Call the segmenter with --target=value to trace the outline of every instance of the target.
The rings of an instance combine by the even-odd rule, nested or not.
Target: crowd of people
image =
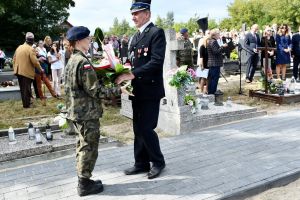
[[[56,98],[61,98],[61,90],[62,76],[64,68],[70,56],[70,50],[68,46],[68,42],[66,41],[62,43],[57,41],[53,42],[50,36],[45,37],[44,41],[41,40],[35,43],[33,33],[27,32],[25,39],[25,43],[17,48],[13,58],[14,64],[14,74],[18,77],[23,105],[24,108],[28,108],[32,107],[32,100],[35,98],[31,90],[32,83],[34,87],[35,97],[40,99],[43,105],[46,105],[45,89],[42,88],[42,82],[47,87],[51,95]],[[20,82],[23,80],[23,83]]]
[[[216,92],[219,78],[220,76],[220,69],[223,65],[224,59],[230,59],[231,52],[235,49],[237,50],[245,51],[247,61],[246,76],[245,82],[250,83],[252,82],[259,60],[263,69],[267,67],[267,76],[269,80],[273,78],[272,70],[276,70],[276,77],[274,78],[285,80],[287,65],[293,63],[293,76],[299,83],[300,73],[299,68],[300,58],[300,26],[299,28],[299,32],[293,34],[287,24],[265,26],[263,31],[259,31],[259,26],[254,23],[249,31],[221,31],[218,29],[206,30],[204,34],[201,32],[194,33],[194,37],[192,40],[188,34],[188,30],[184,28],[180,30],[180,35],[177,40],[184,40],[184,50],[179,50],[177,54],[177,65],[187,65],[195,69],[196,68],[196,73],[199,79],[199,87],[202,93],[213,94]],[[198,58],[196,62],[193,53],[197,49]],[[268,66],[265,66],[266,53],[268,56]],[[263,47],[268,47],[267,53],[263,50]]]
[[[78,26],[70,28],[66,35],[66,41],[60,42],[53,42],[49,36],[35,44],[33,32],[26,33],[25,42],[17,48],[14,57],[14,73],[18,78],[24,108],[30,108],[32,99],[31,84],[35,81],[37,98],[46,99],[41,87],[42,81],[47,86],[52,96],[59,99],[61,95],[61,83],[64,82],[66,110],[66,115],[69,126],[73,127],[77,136],[76,155],[76,164],[78,180],[77,192],[79,196],[83,196],[100,193],[104,188],[101,180],[91,180],[92,175],[98,155],[98,149],[100,133],[100,126],[99,119],[102,115],[102,107],[101,100],[105,87],[97,75],[87,55],[97,53],[101,45],[91,40],[90,31],[87,27]],[[117,56],[122,60],[129,59],[133,67],[130,72],[119,75],[114,83],[120,88],[122,83],[130,81],[133,88],[132,94],[129,98],[132,103],[134,142],[134,165],[124,171],[124,175],[135,175],[141,173],[147,173],[147,179],[158,178],[166,166],[165,157],[161,150],[158,136],[155,131],[158,121],[161,100],[165,95],[163,76],[163,69],[167,42],[163,29],[155,26],[151,21],[151,0],[134,0],[130,9],[133,21],[138,30],[130,40],[125,34],[120,41],[116,36],[104,37],[104,44],[111,44]],[[235,32],[223,33],[218,29],[207,30],[199,39],[197,47],[199,56],[195,65],[193,48],[195,47],[190,40],[187,28],[181,28],[178,40],[182,40],[184,44],[184,49],[177,52],[177,66],[186,65],[191,69],[198,65],[197,74],[200,80],[200,87],[203,93],[215,94],[220,76],[220,69],[223,65],[224,58],[229,58],[232,50],[242,41],[243,48],[248,54],[246,81],[248,83],[252,82],[259,56],[258,47],[264,45],[277,48],[268,50],[271,59],[275,59],[277,78],[285,78],[285,72],[286,64],[290,63],[292,54],[294,58],[294,68],[298,67],[294,72],[295,79],[297,78],[300,53],[300,33],[290,36],[287,25],[282,25],[271,34],[268,25],[261,38],[257,33],[259,28],[255,23],[247,33],[239,33]]]
[[[27,34],[25,43],[19,46],[15,53],[13,60],[16,62],[23,63],[25,62],[32,63],[30,68],[23,64],[18,65],[14,65],[15,74],[20,81],[20,77],[26,78],[27,82],[20,84],[21,94],[24,108],[28,108],[32,106],[32,100],[35,98],[40,99],[42,104],[46,106],[45,86],[47,87],[52,97],[60,99],[62,94],[61,89],[61,85],[64,80],[64,69],[70,58],[72,53],[72,48],[70,45],[68,40],[58,41],[53,42],[50,36],[46,36],[44,39],[34,43],[34,34]],[[103,43],[106,44],[111,44],[117,56],[125,62],[128,56],[128,36],[124,34],[120,41],[116,36],[112,35],[111,37],[105,36]],[[32,47],[36,57],[29,57],[19,56],[24,53],[19,51],[24,45]],[[96,42],[91,42],[89,45],[89,50],[87,56],[91,56],[91,53],[98,54],[101,49],[100,45]],[[0,71],[4,64],[5,56],[4,52],[0,48]],[[27,54],[31,54],[31,48],[26,48]],[[35,96],[31,90],[31,85],[33,85]],[[29,74],[22,71],[30,71]],[[40,65],[42,70],[38,69]],[[44,82],[45,87],[42,87]]]

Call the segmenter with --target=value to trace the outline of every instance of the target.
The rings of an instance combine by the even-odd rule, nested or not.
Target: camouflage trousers
[[[96,120],[92,120],[76,122],[73,121],[75,132],[77,133],[76,156],[76,164],[78,176],[82,178],[89,178],[92,176],[92,172],[94,168],[98,155],[98,149],[100,134],[100,124],[99,119],[94,119]]]
[[[77,131],[76,133],[75,128],[73,121],[68,119],[67,120],[68,127],[67,128],[63,130],[64,135],[67,136],[73,136],[77,135]]]

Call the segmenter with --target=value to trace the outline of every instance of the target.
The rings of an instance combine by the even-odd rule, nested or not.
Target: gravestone
[[[10,86],[6,87],[0,87],[0,101],[7,100],[20,100],[21,98],[20,90],[19,86]]]
[[[19,85],[18,87],[18,81],[17,77],[13,74],[13,71],[9,71],[7,72],[1,72],[0,75],[0,83],[7,81],[13,81],[15,85],[16,86],[10,86],[4,87],[0,86],[0,100],[20,100],[21,98]]]
[[[184,105],[184,99],[185,91],[176,88],[169,85],[170,78],[169,73],[172,69],[177,68],[176,63],[176,51],[183,49],[183,41],[176,40],[176,34],[174,30],[166,30],[165,32],[167,43],[165,58],[163,69],[164,84],[166,97],[161,100],[160,113],[159,112],[158,128],[167,133],[174,135],[189,133],[193,131],[216,125],[222,124],[230,122],[254,117],[264,115],[267,113],[263,111],[258,112],[257,109],[246,106],[234,104],[230,107],[222,106],[214,106],[214,96],[208,96],[210,102],[209,105],[209,110],[204,110],[198,109],[197,114],[192,114],[190,105]],[[122,95],[122,105],[121,114],[126,116],[132,118],[132,111],[131,102],[126,95]],[[188,92],[200,99],[200,95],[196,95],[195,91],[190,91]]]

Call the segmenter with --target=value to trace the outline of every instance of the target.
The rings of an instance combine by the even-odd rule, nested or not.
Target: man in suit
[[[259,59],[257,47],[261,46],[260,45],[260,39],[258,34],[257,33],[259,26],[256,24],[255,24],[251,27],[251,31],[245,35],[244,45],[248,59],[247,62],[246,81],[247,83],[251,83],[253,80],[253,79],[257,65]]]
[[[300,72],[298,68],[299,67],[300,59],[300,25],[299,28],[299,32],[293,35],[292,40],[292,53],[291,51],[293,58],[293,75],[297,82],[300,82]],[[299,77],[298,74],[298,70],[299,72]]]
[[[31,88],[31,84],[34,79],[35,75],[35,68],[36,68],[42,73],[44,72],[40,65],[40,64],[37,58],[36,53],[32,46],[34,42],[34,37],[33,33],[30,32],[26,33],[26,42],[18,47],[13,58],[14,62],[13,61],[14,73],[17,76],[20,88],[21,96],[24,109],[25,108],[30,108],[30,100],[32,95]]]
[[[158,120],[160,101],[165,95],[163,80],[163,65],[165,56],[166,42],[164,31],[153,24],[150,21],[151,14],[150,9],[151,0],[134,0],[131,9],[132,19],[139,31],[134,36],[130,44],[129,49],[130,58],[132,66],[132,72],[127,74],[120,75],[115,82],[119,84],[127,80],[132,80],[133,94],[130,98],[132,100],[133,116],[134,144],[134,152],[135,162],[134,166],[124,171],[127,176],[148,171],[148,178],[152,179],[157,177],[165,167],[165,160],[160,148],[159,140],[157,134],[154,130],[156,128]],[[152,165],[150,169],[150,161]]]

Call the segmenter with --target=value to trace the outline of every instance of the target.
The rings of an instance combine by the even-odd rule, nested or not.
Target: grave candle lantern
[[[201,110],[207,110],[210,108],[208,106],[209,102],[209,98],[205,95],[204,94],[200,101],[201,105]]]
[[[46,126],[46,138],[49,142],[49,140],[53,140],[53,137],[50,125],[48,123]]]
[[[39,129],[37,128],[35,132],[36,144],[42,144],[41,138],[41,134]]]
[[[8,131],[9,143],[11,144],[15,144],[16,142],[15,133],[12,127],[10,127]]]
[[[34,140],[35,138],[35,131],[33,126],[32,123],[29,123],[28,130],[29,140]]]
[[[223,92],[222,92],[219,90],[215,92],[215,104],[213,105],[218,106],[223,106]]]

